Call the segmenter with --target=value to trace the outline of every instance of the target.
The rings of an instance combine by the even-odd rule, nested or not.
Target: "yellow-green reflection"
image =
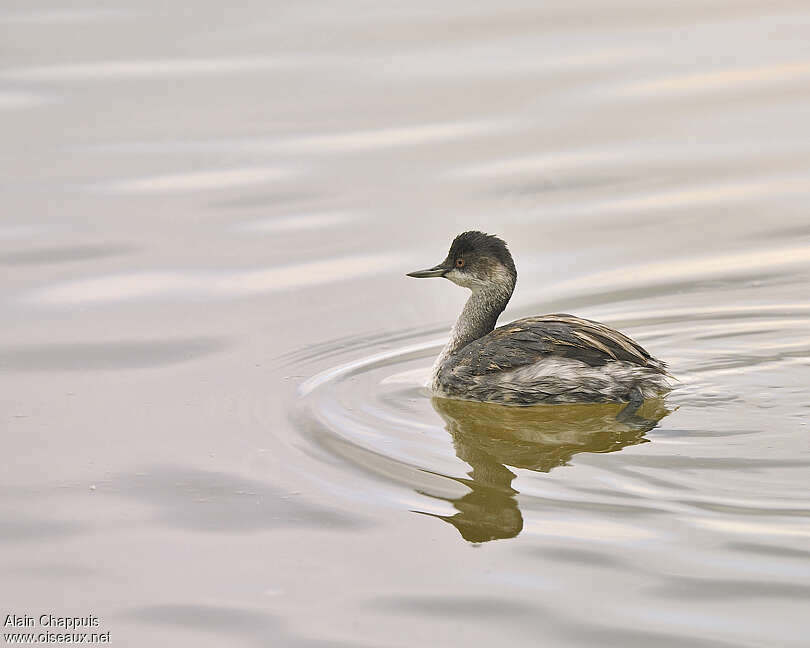
[[[623,405],[611,404],[545,405],[527,407],[512,407],[494,404],[433,398],[433,406],[445,421],[458,457],[472,467],[468,479],[452,478],[470,488],[470,492],[459,498],[447,498],[424,494],[451,502],[458,512],[451,516],[432,515],[452,524],[466,540],[477,543],[518,536],[523,527],[523,519],[511,483],[516,476],[507,466],[545,472],[566,464],[577,452],[606,453],[648,441],[645,436],[669,411],[661,400],[649,400],[631,416],[622,414]]]

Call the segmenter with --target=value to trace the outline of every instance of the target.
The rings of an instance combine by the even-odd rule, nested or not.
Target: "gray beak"
[[[448,270],[448,269],[443,263],[428,269],[411,272],[406,275],[407,276],[417,278],[422,278],[443,277]]]

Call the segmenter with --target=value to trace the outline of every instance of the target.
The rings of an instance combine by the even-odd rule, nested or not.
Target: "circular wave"
[[[667,360],[679,383],[666,401],[647,402],[634,421],[621,420],[621,405],[599,404],[518,408],[431,398],[422,387],[434,357],[444,340],[432,329],[342,340],[287,357],[288,361],[310,368],[327,360],[330,364],[300,385],[295,420],[307,440],[359,469],[406,488],[404,498],[409,509],[447,521],[468,541],[478,542],[515,536],[526,528],[526,513],[560,507],[572,510],[592,508],[649,514],[675,513],[698,525],[716,522],[710,513],[730,509],[742,516],[774,514],[774,501],[790,509],[794,494],[780,491],[765,477],[779,470],[806,469],[808,462],[781,451],[761,453],[757,445],[733,440],[764,433],[774,424],[776,408],[779,421],[795,419],[799,384],[789,387],[795,368],[810,365],[810,306],[797,304],[716,305],[699,308],[660,307],[638,316],[624,305],[613,310],[607,322],[627,331],[660,358]],[[715,480],[719,472],[727,477],[719,487]],[[768,493],[768,507],[762,506],[762,493]]]

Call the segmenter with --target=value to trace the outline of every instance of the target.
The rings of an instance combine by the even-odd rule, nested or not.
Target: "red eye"
[[[464,259],[462,258],[458,258],[455,263],[456,267],[460,268],[464,267],[465,263]]]

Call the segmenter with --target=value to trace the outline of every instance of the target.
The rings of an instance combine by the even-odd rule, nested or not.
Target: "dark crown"
[[[468,231],[458,235],[452,242],[448,256],[451,260],[470,254],[493,257],[516,275],[515,265],[506,243],[498,237],[478,231]]]

